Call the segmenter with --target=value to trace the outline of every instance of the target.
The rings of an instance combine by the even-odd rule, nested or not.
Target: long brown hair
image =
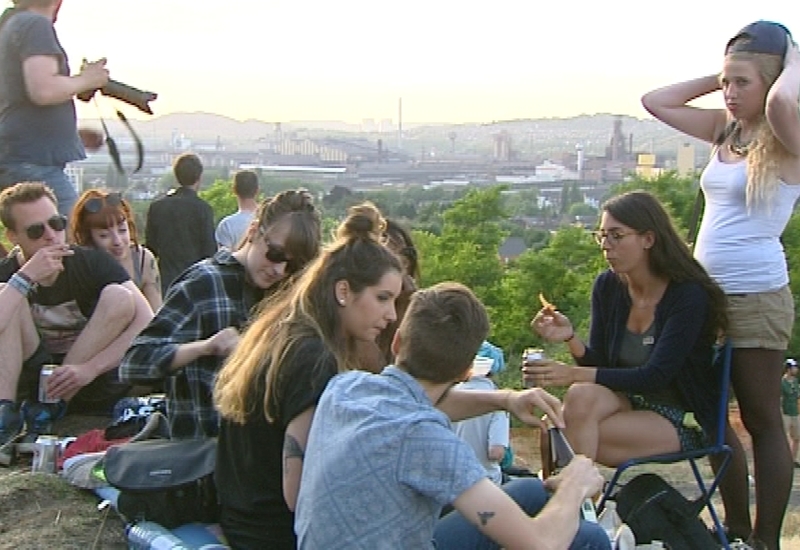
[[[723,331],[727,328],[726,299],[724,292],[711,278],[702,266],[693,256],[688,246],[678,234],[668,214],[658,200],[652,194],[642,191],[633,191],[612,198],[602,205],[602,210],[609,213],[616,220],[640,233],[651,232],[654,237],[653,246],[649,249],[648,262],[650,271],[655,275],[674,282],[696,281],[705,289],[709,296],[710,310],[708,328],[714,332]]]
[[[243,335],[234,351],[221,370],[215,383],[214,402],[221,416],[235,422],[243,423],[258,401],[259,380],[265,376],[266,390],[262,399],[265,417],[272,422],[276,418],[282,396],[278,392],[278,380],[286,359],[302,340],[313,338],[321,339],[327,349],[317,361],[321,363],[333,357],[340,372],[358,367],[354,342],[342,331],[339,306],[335,294],[335,283],[345,280],[354,293],[361,293],[365,288],[377,284],[386,273],[393,270],[400,274],[402,269],[398,257],[381,244],[385,223],[378,209],[369,202],[350,209],[348,217],[338,228],[335,241],[324,248],[321,254],[311,262],[294,284],[280,291],[266,301],[256,319]]]

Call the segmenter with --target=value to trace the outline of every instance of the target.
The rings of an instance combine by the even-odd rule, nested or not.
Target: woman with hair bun
[[[243,244],[234,253],[223,248],[211,258],[198,262],[186,270],[170,286],[163,304],[151,322],[133,342],[120,365],[120,378],[133,383],[148,384],[165,381],[168,395],[167,412],[173,437],[191,437],[216,436],[219,429],[219,417],[212,403],[212,392],[214,380],[224,361],[239,340],[239,332],[249,321],[254,307],[288,277],[302,270],[318,253],[321,240],[321,226],[320,215],[307,191],[301,189],[285,191],[262,203],[249,227]]]
[[[395,301],[401,291],[403,270],[399,257],[382,244],[385,221],[373,205],[367,203],[351,208],[347,219],[339,226],[334,242],[327,246],[290,287],[281,290],[270,298],[241,339],[219,374],[214,389],[214,402],[222,419],[215,476],[221,507],[220,523],[232,548],[296,549],[293,512],[299,488],[304,449],[315,407],[326,384],[336,373],[359,368],[357,342],[374,342],[380,333],[396,319]]]
[[[137,232],[133,213],[127,201],[118,192],[111,193],[95,189],[91,189],[84,192],[77,201],[70,217],[70,237],[75,244],[105,250],[110,254],[126,269],[132,280],[144,295],[154,312],[158,310],[162,302],[161,283],[158,265],[151,251],[138,243]]]

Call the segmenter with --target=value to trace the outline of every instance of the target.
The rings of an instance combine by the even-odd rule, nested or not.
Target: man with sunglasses
[[[79,136],[73,97],[79,93],[100,88],[108,82],[109,75],[104,59],[82,65],[79,73],[71,76],[68,58],[58,39],[54,26],[63,0],[13,0],[14,6],[6,10],[0,17],[0,93],[0,189],[21,181],[43,181],[54,191],[58,199],[60,213],[68,217],[77,196],[74,187],[64,172],[65,164],[86,158],[84,146],[98,148],[100,143],[83,143],[83,138],[93,139],[94,133],[86,132]]]
[[[0,463],[9,459],[12,445],[19,440],[24,426],[26,439],[34,440],[38,434],[49,433],[52,422],[64,414],[67,401],[70,409],[109,413],[114,403],[128,391],[128,386],[119,382],[116,369],[126,349],[152,316],[149,306],[120,264],[104,251],[67,245],[65,240],[66,218],[58,213],[54,193],[43,183],[24,182],[8,188],[0,192],[0,219],[14,248],[0,263],[0,386]],[[45,389],[39,387],[41,367],[46,364],[60,364],[49,378]],[[45,396],[47,403],[40,402],[39,396]]]

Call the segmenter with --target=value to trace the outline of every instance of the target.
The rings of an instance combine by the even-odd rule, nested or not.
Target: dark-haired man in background
[[[197,155],[187,153],[178,157],[173,166],[173,171],[179,186],[171,190],[164,196],[151,203],[148,211],[145,234],[145,243],[158,259],[162,280],[162,294],[166,297],[168,287],[188,267],[199,261],[213,256],[217,249],[214,234],[214,215],[211,207],[197,195],[203,171],[202,163]]]

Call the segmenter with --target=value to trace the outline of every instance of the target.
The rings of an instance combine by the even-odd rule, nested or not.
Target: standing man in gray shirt
[[[91,63],[84,63],[78,75],[71,75],[67,55],[60,43],[54,27],[63,0],[13,0],[13,7],[6,9],[0,17],[0,141],[0,190],[22,181],[42,181],[56,193],[59,214],[69,216],[78,195],[64,172],[67,163],[86,158],[82,136],[87,138],[86,147],[99,147],[103,140],[91,132],[78,133],[73,96],[82,92],[98,89],[107,84],[109,76],[104,59]]]
[[[216,230],[215,237],[219,248],[225,248],[230,251],[234,251],[248,228],[258,206],[257,196],[259,191],[258,175],[254,172],[249,170],[241,170],[234,175],[233,189],[238,205],[238,211],[223,218],[219,223]]]

